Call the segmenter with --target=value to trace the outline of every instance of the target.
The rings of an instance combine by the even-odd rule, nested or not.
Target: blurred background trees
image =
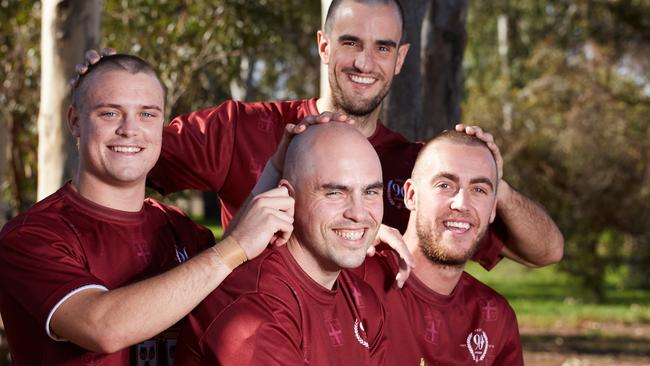
[[[495,134],[506,159],[505,176],[514,186],[545,205],[566,236],[566,255],[561,267],[584,285],[584,298],[602,300],[606,292],[605,275],[620,276],[619,286],[650,287],[650,117],[650,4],[645,0],[583,0],[539,2],[533,0],[480,2],[476,1],[406,0],[407,38],[413,42],[409,61],[386,105],[386,123],[410,137],[423,139],[460,119],[483,126]],[[192,110],[213,106],[230,97],[242,100],[266,100],[314,97],[319,94],[319,65],[315,33],[321,22],[321,2],[314,0],[228,0],[202,1],[104,0],[101,12],[101,46],[139,55],[157,66],[167,90],[167,115],[171,117]],[[37,122],[42,56],[40,46],[42,3],[0,0],[0,115],[0,173],[2,177],[0,210],[10,217],[29,207],[36,199],[37,155]]]

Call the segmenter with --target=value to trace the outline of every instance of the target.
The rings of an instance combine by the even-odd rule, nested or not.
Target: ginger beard
[[[463,239],[457,239],[445,237],[444,232],[444,225],[441,221],[435,220],[436,224],[430,220],[425,220],[422,215],[417,215],[416,220],[416,232],[419,239],[420,248],[427,258],[434,263],[450,266],[461,266],[471,259],[480,247],[487,230],[487,225],[484,226],[471,241],[471,243],[464,251],[459,243]],[[453,219],[450,217],[443,220]],[[455,251],[451,249],[459,249]]]

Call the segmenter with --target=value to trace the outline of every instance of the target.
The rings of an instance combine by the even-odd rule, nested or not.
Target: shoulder
[[[464,292],[471,294],[471,296],[477,300],[479,306],[484,307],[495,307],[504,311],[511,316],[515,316],[514,311],[505,297],[487,285],[483,283],[466,272],[464,272],[461,278],[464,288]]]
[[[69,221],[75,218],[77,214],[73,205],[66,201],[63,192],[60,190],[37,203],[32,207],[23,213],[6,223],[0,232],[0,247],[4,246],[6,242],[15,239],[23,239],[27,236],[42,236],[53,240],[59,237],[65,237],[74,236],[73,226]],[[23,240],[17,240],[19,243]]]

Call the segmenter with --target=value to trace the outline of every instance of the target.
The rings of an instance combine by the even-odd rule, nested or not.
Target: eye
[[[352,41],[350,40],[348,41],[343,41],[342,44],[343,46],[352,47],[356,47],[358,43],[356,41]]]
[[[446,183],[442,182],[444,183],[440,183],[436,186],[441,189],[446,189],[450,188],[450,185],[447,183]]]
[[[147,118],[155,118],[156,116],[156,114],[155,113],[147,112],[146,111],[141,113],[142,117]]]
[[[477,187],[473,188],[473,191],[481,194],[488,194],[488,191],[485,189],[481,187]]]
[[[326,198],[327,197],[331,197],[333,198],[342,195],[342,192],[340,191],[329,191],[325,193]]]
[[[376,189],[370,189],[366,191],[365,194],[369,196],[376,196],[381,194],[381,191]]]
[[[112,111],[104,111],[99,113],[100,116],[108,118],[112,118],[117,116],[117,113]]]
[[[378,49],[381,52],[390,52],[390,48],[386,46],[379,46]]]

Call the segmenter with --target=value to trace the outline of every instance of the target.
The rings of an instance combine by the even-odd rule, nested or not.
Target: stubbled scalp
[[[428,162],[432,157],[432,155],[429,151],[441,142],[449,142],[462,145],[471,146],[478,146],[483,147],[488,150],[493,157],[495,157],[484,141],[473,135],[466,134],[466,133],[453,130],[446,130],[437,134],[428,141],[418,154],[411,176],[412,179],[417,179],[429,165]]]
[[[165,94],[165,88],[156,71],[147,62],[136,56],[125,54],[115,54],[111,55],[103,56],[96,64],[90,65],[86,73],[80,76],[73,86],[72,95],[72,103],[75,108],[82,108],[85,104],[83,98],[87,93],[90,86],[94,83],[98,76],[106,72],[113,71],[124,71],[131,74],[144,73],[155,77],[158,81]]]
[[[403,43],[405,35],[404,16],[404,12],[402,6],[398,0],[347,0],[357,3],[374,6],[375,5],[385,5],[394,6],[398,12],[401,23],[402,34],[402,38],[399,43]],[[324,31],[329,34],[331,31],[337,15],[337,11],[340,5],[344,3],[346,0],[333,0],[329,6],[325,21],[324,27]]]
[[[299,179],[314,172],[316,168],[313,162],[313,157],[328,153],[332,149],[340,149],[346,146],[361,146],[365,145],[374,152],[374,149],[367,140],[359,131],[345,123],[337,122],[329,122],[331,123],[310,126],[306,131],[294,137],[288,148],[285,160],[283,177],[293,184],[298,184]],[[380,165],[378,157],[376,162]]]

